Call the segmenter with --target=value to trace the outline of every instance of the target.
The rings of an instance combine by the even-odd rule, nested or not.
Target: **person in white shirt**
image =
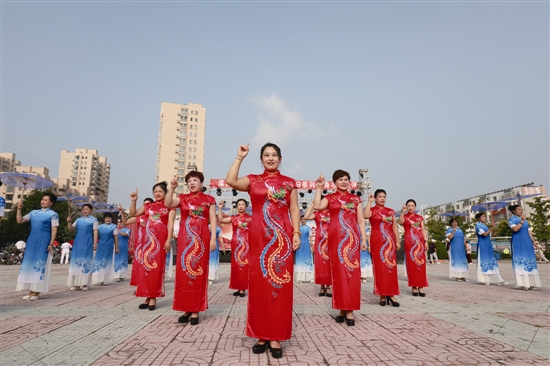
[[[535,246],[534,244],[535,252],[535,253],[539,255],[539,259],[538,262],[542,262],[549,263],[549,260],[545,257],[543,248],[538,241],[535,241]]]
[[[69,259],[71,248],[72,250],[72,246],[70,243],[66,242],[65,242],[61,245],[62,253],[60,264],[67,264],[69,263]],[[65,258],[65,263],[64,261]]]
[[[26,247],[26,243],[22,240],[21,240],[17,242],[16,242],[15,246],[18,250],[23,251],[24,251]]]

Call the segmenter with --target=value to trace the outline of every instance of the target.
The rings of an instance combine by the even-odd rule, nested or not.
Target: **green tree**
[[[0,228],[0,244],[3,246],[12,245],[19,240],[23,240],[26,241],[30,232],[31,228],[29,223],[17,224],[16,219],[16,215],[17,209],[15,204],[13,208],[9,213],[5,219],[4,219]],[[57,240],[60,242],[74,238],[74,232],[68,232],[66,217],[67,219],[68,207],[67,201],[58,201],[51,207],[59,216],[59,224],[57,235]],[[52,193],[48,191],[40,191],[36,190],[24,197],[22,213],[23,216],[35,209],[39,209],[41,199],[45,193]]]
[[[507,221],[505,220],[501,220],[497,225],[497,227],[495,231],[495,236],[500,237],[508,236],[512,236],[512,231]]]
[[[541,242],[546,243],[550,242],[550,201],[541,198],[541,197],[537,197],[531,202],[526,203],[533,209],[534,213],[531,214],[528,219],[530,225],[533,229],[533,234],[536,239]]]
[[[438,214],[436,209],[432,208],[428,213],[429,218],[425,221],[425,227],[428,233],[429,239],[436,239],[436,247],[437,255],[439,259],[447,259],[448,255],[446,250],[445,239],[445,234],[447,227],[445,222],[441,218]]]

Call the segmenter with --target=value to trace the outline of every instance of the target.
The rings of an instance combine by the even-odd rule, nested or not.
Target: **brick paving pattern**
[[[428,265],[430,287],[426,289],[427,297],[412,297],[403,276],[399,278],[402,295],[396,298],[402,305],[398,308],[378,306],[378,297],[372,294],[372,279],[362,286],[362,309],[355,314],[356,327],[335,323],[330,298],[319,297],[317,286],[305,283],[295,284],[293,338],[282,343],[285,355],[282,359],[273,359],[268,352],[256,356],[250,350],[255,341],[244,335],[247,298],[234,297],[228,288],[229,264],[221,264],[219,281],[209,286],[209,309],[200,315],[200,325],[178,324],[177,317],[182,314],[171,310],[173,281],[166,283],[166,297],[158,300],[156,311],[138,310],[137,306],[143,300],[135,298],[128,281],[93,287],[88,291],[69,291],[66,285],[68,265],[53,265],[50,293],[42,294],[38,302],[21,300],[25,293],[14,291],[19,266],[0,266],[0,365],[310,365],[550,365],[550,265],[539,265],[543,288],[538,291],[522,291],[512,286],[487,286],[474,282],[458,283],[447,278],[448,264]],[[510,262],[500,261],[501,273],[506,280],[513,279]],[[475,266],[470,266],[470,277],[475,278]]]

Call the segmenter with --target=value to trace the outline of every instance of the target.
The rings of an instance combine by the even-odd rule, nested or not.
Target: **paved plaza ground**
[[[70,291],[66,285],[68,265],[53,265],[50,293],[43,293],[38,301],[21,300],[25,292],[14,292],[19,266],[0,266],[1,301],[0,365],[306,365],[550,365],[550,265],[540,263],[539,268],[543,288],[539,291],[525,291],[514,288],[510,261],[500,261],[501,275],[511,283],[505,286],[486,286],[475,282],[475,266],[469,267],[470,282],[460,283],[448,279],[448,264],[428,265],[430,287],[426,289],[427,297],[412,297],[404,276],[400,277],[401,296],[397,297],[402,307],[381,307],[372,292],[372,279],[362,286],[362,307],[356,314],[356,327],[335,323],[330,298],[319,297],[317,286],[305,283],[295,284],[294,299],[293,338],[282,343],[285,354],[282,359],[272,359],[269,353],[255,355],[250,350],[256,340],[244,336],[247,297],[234,297],[228,288],[229,264],[220,264],[220,280],[209,286],[209,310],[201,314],[199,325],[179,324],[176,318],[181,314],[171,309],[173,280],[166,282],[167,297],[158,300],[156,311],[137,310],[142,300],[133,296],[134,289],[126,281],[102,287],[94,286],[88,291]]]

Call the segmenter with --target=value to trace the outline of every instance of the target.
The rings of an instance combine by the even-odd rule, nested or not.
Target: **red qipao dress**
[[[164,278],[166,255],[164,248],[168,235],[169,209],[164,205],[164,201],[159,201],[152,203],[145,204],[145,211],[143,217],[145,224],[144,235],[141,248],[141,255],[142,263],[141,273],[138,278],[138,282],[135,295],[138,297],[149,297],[156,298],[165,296],[164,282]]]
[[[407,213],[404,217],[404,222],[405,236],[404,247],[406,259],[406,267],[408,279],[408,285],[412,287],[427,287],[428,283],[426,273],[426,247],[421,225],[423,217],[415,213]]]
[[[317,228],[315,235],[314,262],[315,280],[315,284],[322,285],[331,285],[332,281],[331,277],[331,273],[328,244],[328,229],[330,222],[330,218],[329,209],[314,212],[316,226]]]
[[[332,277],[332,308],[342,310],[360,310],[361,275],[360,270],[360,253],[361,237],[359,227],[357,221],[357,206],[361,204],[361,198],[348,192],[345,193],[337,192],[324,197],[328,200],[328,209],[330,213],[330,224],[328,230],[328,243]]]
[[[249,262],[248,258],[249,246],[249,228],[251,221],[251,216],[245,213],[231,216],[232,229],[233,233],[231,243],[231,268],[229,288],[237,290],[244,290],[248,289]]]
[[[136,218],[137,222],[130,225],[135,225],[133,234],[134,258],[132,262],[132,270],[130,282],[130,286],[137,286],[143,269],[143,259],[142,250],[143,242],[147,236],[145,229],[146,223],[146,219],[144,215],[141,215]]]
[[[246,329],[246,334],[251,337],[267,340],[286,340],[291,338],[292,332],[293,280],[294,267],[293,260],[292,236],[293,229],[290,217],[290,201],[291,193],[296,185],[295,180],[282,175],[278,171],[273,173],[265,172],[260,175],[249,175],[250,184],[249,191],[253,211],[249,234],[250,249],[249,254],[249,290]]]
[[[178,249],[173,306],[173,310],[188,312],[200,312],[208,309],[207,294],[210,245],[211,234],[209,226],[209,207],[216,204],[214,197],[201,193],[179,194],[181,217],[180,226],[178,236]]]
[[[398,284],[398,276],[396,262],[396,239],[393,230],[393,223],[395,219],[395,213],[392,209],[376,205],[370,209],[372,214],[370,221],[372,233],[370,238],[371,254],[373,264],[374,276],[374,294],[381,296],[392,296],[400,294]]]

